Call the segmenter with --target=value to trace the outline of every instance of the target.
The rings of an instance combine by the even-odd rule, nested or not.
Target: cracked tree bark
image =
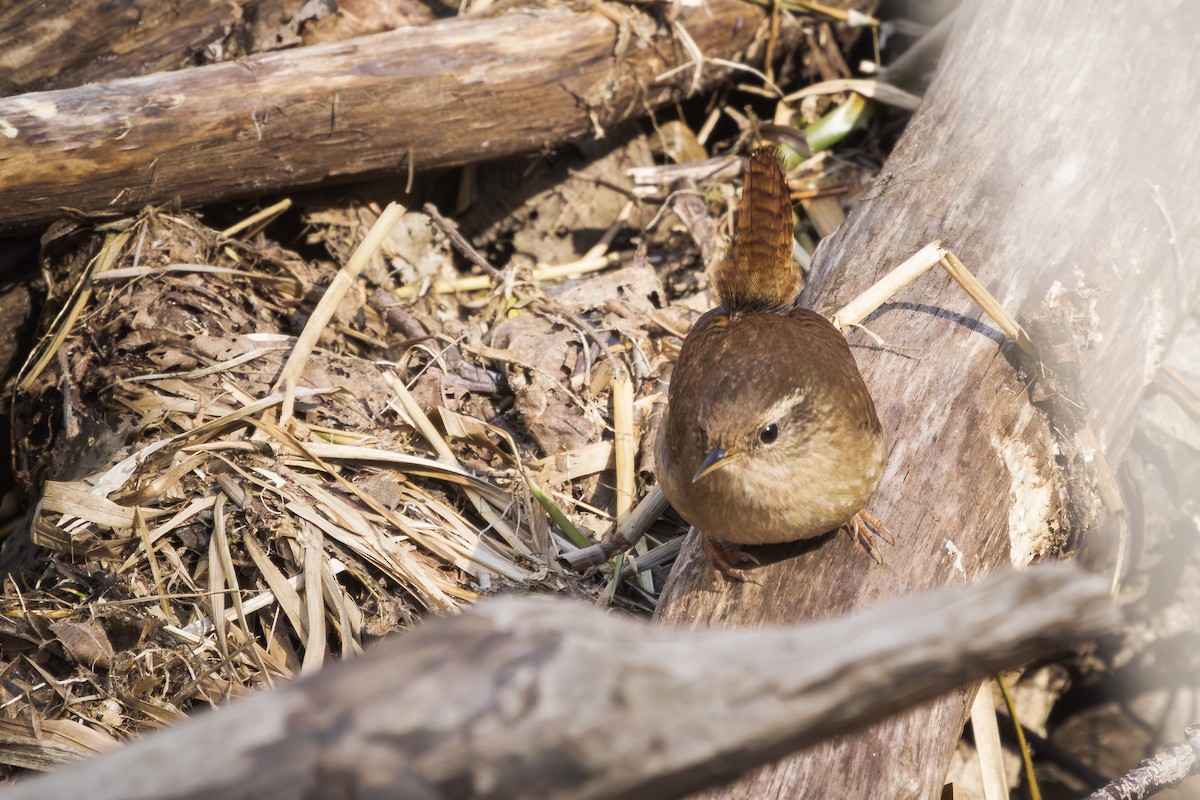
[[[930,240],[942,239],[1029,330],[1042,356],[1038,364],[1023,363],[978,309],[938,270],[866,320],[867,328],[902,349],[877,348],[860,332],[849,336],[892,443],[890,460],[872,508],[897,536],[883,566],[873,565],[844,536],[756,553],[767,561],[744,586],[719,580],[689,542],[659,604],[661,622],[695,627],[793,622],[843,613],[918,589],[973,580],[1007,562],[1023,564],[1077,545],[1120,544],[1124,519],[1113,476],[1128,442],[1130,413],[1200,286],[1199,272],[1185,263],[1200,241],[1200,155],[1192,144],[1200,119],[1200,86],[1186,74],[1200,40],[1200,10],[1180,3],[1154,16],[1131,11],[1102,15],[1080,0],[1050,6],[1029,0],[1003,4],[973,2],[963,9],[937,76],[878,183],[847,222],[820,248],[806,302],[830,313]],[[851,737],[823,744],[760,771],[713,797],[937,797],[972,698],[965,687]],[[1105,568],[1114,569],[1119,548],[1112,548]]]
[[[239,8],[226,0],[119,0],[107,3],[100,14],[96,8],[65,0],[8,0],[0,10],[0,96],[67,87],[186,66],[206,47],[219,44],[232,31],[237,30],[249,5],[252,14],[261,14],[266,3],[252,1]]]

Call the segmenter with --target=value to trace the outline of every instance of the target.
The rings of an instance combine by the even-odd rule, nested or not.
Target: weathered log
[[[791,629],[691,632],[644,624],[565,601],[523,597],[486,601],[464,616],[434,621],[314,676],[191,720],[107,754],[0,792],[3,799],[87,796],[93,800],[149,798],[454,797],[491,798],[669,798],[728,779],[759,763],[896,711],[987,673],[1106,633],[1118,623],[1103,580],[1062,564],[989,579],[981,585],[912,597],[842,620]]]
[[[65,0],[18,0],[6,3],[0,14],[0,96],[75,86],[85,83],[190,66],[197,52],[223,41],[247,10],[225,0],[124,0],[106,3],[101,13],[92,5]]]
[[[918,589],[973,580],[1006,562],[1024,564],[1078,542],[1116,537],[1124,513],[1112,474],[1128,444],[1130,412],[1200,288],[1200,271],[1185,267],[1185,255],[1200,245],[1200,154],[1192,144],[1200,119],[1200,86],[1184,69],[1200,43],[1200,7],[1181,5],[1154,15],[1132,9],[1102,14],[1079,0],[1051,5],[1021,0],[1010,3],[967,3],[932,86],[874,190],[818,253],[807,301],[830,313],[932,239],[944,240],[1030,332],[1043,357],[1037,364],[1024,363],[968,298],[938,270],[865,321],[868,328],[899,349],[877,347],[860,332],[849,336],[892,442],[891,457],[872,509],[897,536],[881,567],[870,563],[845,536],[756,554],[769,562],[743,586],[723,581],[699,558],[697,542],[687,544],[659,608],[664,622],[733,625],[793,622],[842,613]],[[760,771],[720,797],[937,797],[972,696],[961,690],[861,733]]]
[[[659,77],[691,59],[674,32],[681,25],[707,57],[735,58],[752,43],[764,13],[761,6],[741,0],[712,0],[696,7],[685,7],[676,21],[630,7],[612,13],[556,7],[448,21],[345,41],[250,57],[240,61],[0,99],[0,233],[46,223],[69,209],[90,215],[126,212],[153,203],[195,204],[312,186],[327,180],[469,162],[543,148],[605,129],[678,95],[693,83],[694,70],[683,70],[662,81]],[[705,65],[706,83],[725,71]]]
[[[66,0],[10,0],[0,7],[0,96],[59,89],[236,59],[250,54],[290,48],[303,44],[340,40],[429,21],[452,12],[457,3],[445,3],[438,15],[436,0],[401,0],[388,4],[359,0],[310,4],[296,0],[107,0],[100,14],[94,6]]]

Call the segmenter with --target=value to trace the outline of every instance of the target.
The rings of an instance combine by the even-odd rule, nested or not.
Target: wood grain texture
[[[99,757],[0,791],[2,800],[86,796],[91,800],[181,800],[185,798],[448,798],[572,800],[666,800],[727,779],[756,764],[850,728],[1000,668],[1111,631],[1118,621],[1104,581],[1061,564],[1009,575],[967,589],[942,590],[828,624],[749,631],[684,632],[604,613],[592,607],[552,598],[506,598],[484,602],[462,617],[436,620],[306,679],[244,699]]]
[[[621,10],[622,26],[600,12],[559,7],[512,11],[490,18],[453,20],[345,41],[255,56],[233,62],[0,100],[0,233],[43,224],[70,209],[89,215],[123,213],[153,203],[196,204],[415,168],[459,164],[545,148],[603,130],[673,97],[693,80],[687,69],[665,81],[656,78],[690,59],[664,19],[626,6]],[[764,14],[760,6],[740,0],[710,0],[701,7],[685,8],[678,20],[708,57],[734,58],[751,43]],[[703,78],[709,82],[724,71],[706,65]]]
[[[108,0],[100,10],[96,5],[65,0],[7,0],[0,9],[0,96],[77,86],[86,83],[189,66],[206,46],[219,46],[248,13],[254,14],[262,4],[252,0],[239,8],[228,0]]]
[[[844,537],[757,552],[768,564],[750,572],[753,583],[736,585],[711,574],[693,541],[686,545],[660,605],[660,620],[694,627],[792,622],[835,615],[926,587],[969,582],[1003,564],[1053,555],[1070,542],[1111,537],[1123,522],[1101,464],[1119,465],[1130,434],[1130,413],[1200,287],[1200,272],[1185,264],[1200,242],[1200,152],[1192,145],[1200,122],[1200,85],[1185,73],[1200,43],[1200,8],[1180,3],[1154,16],[1128,10],[1102,15],[1080,0],[1052,5],[1020,0],[1010,3],[967,3],[933,84],[876,187],[817,254],[815,275],[802,300],[829,314],[931,240],[942,239],[1029,330],[1048,367],[1023,367],[987,318],[940,272],[932,273],[865,321],[870,330],[907,350],[880,350],[862,333],[850,338],[893,448],[872,508],[897,537],[882,566],[872,564]],[[714,797],[937,797],[971,697],[962,689],[847,739],[822,745],[761,771]]]

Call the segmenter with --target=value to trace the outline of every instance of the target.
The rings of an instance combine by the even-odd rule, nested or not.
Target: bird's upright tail
[[[732,313],[747,311],[791,311],[801,290],[800,272],[792,257],[793,238],[792,209],[781,156],[774,147],[760,147],[751,154],[745,178],[740,216],[734,245],[716,268],[714,278],[717,293],[723,305]]]

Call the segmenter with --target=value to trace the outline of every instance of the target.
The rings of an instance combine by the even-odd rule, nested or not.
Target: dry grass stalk
[[[378,252],[384,241],[406,210],[402,206],[392,203],[386,208],[348,262],[337,274],[310,317],[287,360],[275,384],[275,390],[283,387],[285,394],[279,418],[280,424],[286,426],[292,417],[296,383],[320,335],[357,277],[373,256]]]
[[[998,325],[1007,337],[1029,354],[1033,354],[1033,347],[1026,332],[1016,321],[953,253],[947,252],[938,263],[956,282]]]
[[[561,264],[535,266],[530,277],[531,282],[536,283],[560,280],[601,270],[619,263],[627,255],[620,253],[609,253],[582,258],[578,261]],[[412,285],[400,287],[394,293],[398,299],[411,299],[427,292],[437,295],[489,290],[495,286],[495,278],[489,274],[463,277],[453,281],[436,281],[429,285]]]
[[[631,381],[622,376],[613,378],[611,395],[612,399],[616,469],[616,509],[615,518],[619,526],[628,516],[634,503],[636,443],[634,427],[633,386]],[[652,578],[647,572],[638,573],[638,578],[644,591],[652,592],[654,588]],[[647,551],[646,542],[641,538],[633,548],[639,556]],[[620,570],[614,570],[613,592],[620,577]]]
[[[843,93],[851,91],[886,104],[909,111],[915,111],[921,103],[921,98],[889,84],[870,79],[835,79],[814,84],[781,98],[781,102],[790,104],[812,96]]]
[[[626,377],[613,377],[611,396],[612,397],[616,472],[616,510],[615,517],[619,525],[624,520],[632,508],[635,497],[635,472],[636,442],[634,426],[633,395],[633,383]]]
[[[241,220],[237,223],[221,231],[221,237],[231,238],[240,234],[245,235],[251,235],[262,230],[268,224],[292,206],[292,200],[285,198]]]
[[[52,324],[49,332],[33,350],[17,379],[16,391],[27,390],[40,375],[59,350],[64,340],[71,332],[91,297],[91,279],[93,275],[102,273],[111,268],[119,257],[131,234],[127,231],[109,235],[97,257],[81,275],[68,300],[60,310]]]
[[[852,327],[858,324],[903,288],[938,264],[948,251],[941,247],[941,243],[935,241],[926,246],[877,281],[872,286],[848,303],[831,318],[832,323],[845,333]]]
[[[983,800],[1006,800],[1009,796],[1007,779],[1004,767],[1003,754],[992,691],[993,680],[989,678],[983,681],[976,693],[970,716],[974,737],[984,796]]]

